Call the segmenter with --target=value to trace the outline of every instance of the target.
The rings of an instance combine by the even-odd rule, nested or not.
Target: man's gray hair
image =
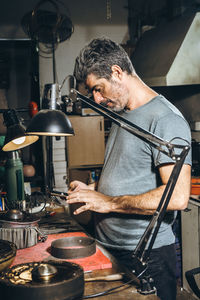
[[[88,75],[92,73],[98,78],[104,78],[108,80],[111,78],[112,71],[111,67],[114,65],[118,65],[122,70],[128,74],[134,74],[135,72],[134,68],[125,50],[118,44],[114,42],[107,38],[98,38],[93,40],[81,50],[79,56],[76,58],[74,70],[74,75],[76,78],[77,82],[85,82]]]

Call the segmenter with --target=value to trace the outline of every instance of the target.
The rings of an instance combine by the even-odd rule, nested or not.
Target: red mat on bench
[[[50,249],[52,241],[62,238],[74,236],[87,236],[85,233],[81,232],[69,232],[71,233],[50,234],[45,242],[40,242],[37,244],[29,248],[21,249],[17,250],[17,254],[13,263],[12,266],[17,264],[21,264],[31,262],[36,262],[45,260],[46,261],[50,259],[52,260],[56,260],[57,259],[50,255]],[[112,263],[111,262],[102,252],[97,245],[96,249],[96,253],[88,257],[81,258],[77,259],[67,259],[67,261],[70,261],[78,264],[82,266],[84,270],[85,271],[89,271],[99,269],[111,268],[112,267]]]

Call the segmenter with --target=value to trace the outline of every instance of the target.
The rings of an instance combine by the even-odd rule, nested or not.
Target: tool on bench
[[[115,281],[123,279],[124,273],[115,273],[117,274],[113,274],[101,276],[84,278],[85,283],[86,282],[95,281]]]
[[[51,191],[53,192],[49,192],[50,197],[51,196],[55,196],[57,201],[60,205],[65,206],[67,205],[66,198],[67,195],[68,197],[68,194],[63,192],[55,191]]]

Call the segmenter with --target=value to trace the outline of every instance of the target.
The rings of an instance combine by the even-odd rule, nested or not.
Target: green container
[[[13,151],[8,153],[8,157],[7,161],[5,165],[6,182],[7,200],[7,204],[9,209],[19,209],[20,206],[25,198],[24,191],[24,183],[23,166],[22,162],[17,151]]]

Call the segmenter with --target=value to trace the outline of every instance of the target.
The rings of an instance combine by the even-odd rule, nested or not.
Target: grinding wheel
[[[46,262],[35,262],[17,265],[11,268],[7,272],[3,272],[0,276],[0,295],[6,295],[7,299],[24,300],[34,300],[38,299],[57,300],[69,300],[82,299],[84,291],[84,274],[83,269],[78,265],[73,263],[67,262],[50,261]],[[44,273],[44,269],[50,270],[50,275],[48,279],[47,276],[43,276],[45,272]],[[36,274],[43,274],[40,276],[36,276]]]
[[[4,271],[7,268],[11,265],[16,255],[16,253],[17,249],[15,244],[11,242],[5,240],[1,240],[0,238],[0,272]]]

